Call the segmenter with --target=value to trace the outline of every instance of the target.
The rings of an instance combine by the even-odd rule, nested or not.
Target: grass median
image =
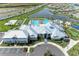
[[[76,45],[72,47],[69,51],[67,51],[70,56],[79,56],[79,43],[76,44]]]

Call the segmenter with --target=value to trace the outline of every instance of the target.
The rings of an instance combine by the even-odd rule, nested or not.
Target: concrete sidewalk
[[[64,52],[65,50],[66,52],[79,42],[79,41],[75,41],[72,39],[70,39],[70,41],[68,45],[64,48]]]

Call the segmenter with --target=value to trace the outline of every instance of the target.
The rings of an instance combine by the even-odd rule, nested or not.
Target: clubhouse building
[[[22,26],[18,29],[20,30],[10,30],[7,32],[5,32],[4,37],[3,35],[2,41],[8,43],[8,42],[15,43],[29,43],[32,39],[32,41],[35,40],[33,41],[38,40],[39,37],[43,37],[45,39],[50,40],[48,39],[54,40],[58,40],[63,39],[64,40],[68,39],[68,37],[66,33],[64,32],[64,28],[50,20],[46,19],[48,18],[43,18],[43,20],[36,19],[32,20],[29,21],[28,25],[23,24],[25,25],[20,25]]]

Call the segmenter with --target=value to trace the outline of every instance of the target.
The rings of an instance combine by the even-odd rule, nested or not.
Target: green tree
[[[56,55],[52,54],[48,49],[44,54],[44,56],[54,56]]]

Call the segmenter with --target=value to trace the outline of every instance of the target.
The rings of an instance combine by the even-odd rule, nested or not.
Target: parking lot
[[[47,44],[40,44],[42,45],[37,45],[39,46],[35,47],[32,53],[29,54],[32,56],[44,56],[44,52],[45,54],[48,49],[54,56],[66,56],[64,54],[60,49],[53,45]]]
[[[24,49],[23,48],[0,48],[0,56],[24,56],[28,54],[24,51]]]

